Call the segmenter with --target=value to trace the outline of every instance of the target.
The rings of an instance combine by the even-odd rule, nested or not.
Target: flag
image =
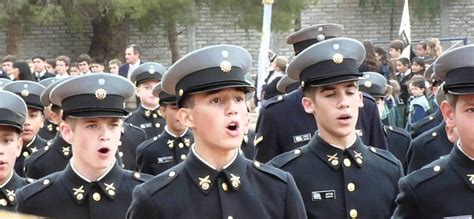
[[[402,52],[401,56],[410,59],[410,54],[411,48],[410,43],[411,45],[411,27],[410,22],[409,7],[408,0],[405,0],[402,15],[399,32],[399,35],[404,43],[407,45]]]
[[[258,67],[256,84],[257,90],[257,97],[260,101],[262,90],[262,86],[264,83],[264,81],[268,74],[269,61],[268,54],[270,43],[271,26],[272,6],[273,0],[264,0],[263,2],[264,8],[263,17],[262,34],[260,47],[258,61]]]

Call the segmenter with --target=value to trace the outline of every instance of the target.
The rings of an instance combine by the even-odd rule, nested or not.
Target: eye
[[[98,126],[95,124],[90,124],[85,126],[87,127],[86,128],[90,129],[94,129]]]
[[[472,113],[474,112],[474,108],[469,108],[465,110],[467,111],[465,112]]]
[[[242,102],[246,99],[245,98],[241,96],[238,96],[235,98],[237,102]]]
[[[211,99],[211,103],[216,103],[216,104],[221,102],[221,99],[217,97]]]

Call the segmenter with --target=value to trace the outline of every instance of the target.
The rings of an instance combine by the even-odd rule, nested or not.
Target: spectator
[[[411,72],[416,75],[423,75],[425,71],[425,61],[420,57],[415,57],[412,59],[411,66]]]
[[[69,76],[68,72],[70,63],[70,61],[69,57],[65,56],[58,56],[56,59],[56,77],[58,78],[62,78],[67,77]]]
[[[90,65],[92,61],[92,59],[89,55],[85,54],[81,54],[77,59],[77,61],[78,67],[82,75],[91,73],[90,69]]]
[[[266,84],[263,88],[263,100],[267,100],[282,93],[277,90],[276,86],[278,82],[285,74],[286,66],[288,63],[288,59],[282,56],[277,56],[271,64],[271,68],[274,72],[266,79]]]
[[[94,58],[91,63],[91,72],[94,73],[104,73],[104,69],[105,67],[103,63],[103,60],[99,58]]]
[[[131,73],[141,64],[143,63],[140,59],[140,55],[141,55],[139,46],[134,44],[131,44],[126,48],[125,53],[125,57],[126,63],[121,65],[119,69],[119,74],[124,77],[130,78]]]
[[[429,104],[425,94],[426,85],[424,77],[419,75],[415,75],[411,80],[409,84],[411,96],[409,106],[408,122],[407,127],[407,131],[412,124],[428,115],[427,112],[429,108]]]
[[[47,72],[54,74],[56,73],[56,60],[54,59],[47,59],[45,62],[45,68]]]
[[[74,76],[81,75],[81,71],[80,70],[77,62],[73,62],[75,63],[71,63],[69,70],[69,74],[72,76]]]
[[[114,59],[110,60],[108,64],[109,72],[113,74],[119,74],[119,68],[122,63],[121,62],[119,59]]]
[[[13,64],[11,72],[10,77],[12,80],[26,80],[35,81],[33,77],[32,76],[30,69],[27,62],[22,61],[18,61]]]
[[[13,65],[16,61],[16,56],[11,55],[7,55],[3,57],[1,63],[2,61],[2,73],[0,77],[5,78],[9,78],[10,73],[12,69]]]
[[[36,81],[40,81],[47,78],[56,76],[46,70],[46,58],[38,55],[39,56],[35,56],[32,58],[34,71],[33,75],[33,79]],[[29,66],[27,62],[28,67],[29,69]]]

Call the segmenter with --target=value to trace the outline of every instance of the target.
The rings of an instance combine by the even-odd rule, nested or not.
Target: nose
[[[102,141],[106,141],[110,140],[110,131],[105,125],[101,125],[99,131],[99,140]]]
[[[238,105],[239,103],[232,99],[232,100],[227,101],[227,107],[226,112],[227,110],[227,115],[234,115],[238,113]]]
[[[340,109],[343,109],[348,108],[351,100],[350,99],[348,95],[344,94],[342,94],[340,98],[340,101],[338,103],[338,107],[336,108]]]

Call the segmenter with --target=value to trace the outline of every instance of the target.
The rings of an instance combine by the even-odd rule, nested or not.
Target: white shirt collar
[[[166,132],[170,135],[175,138],[178,138],[178,136],[177,136],[171,132],[169,130],[167,124],[164,129],[165,129]],[[183,137],[187,132],[188,130],[187,126],[185,130],[179,137]]]
[[[196,153],[195,148],[195,144],[193,144],[191,148],[191,149],[194,154],[198,159],[209,167],[214,170],[219,170],[216,168],[212,165],[207,162]],[[238,154],[238,150],[235,150],[234,156],[233,157],[230,162],[225,165],[224,165],[223,169],[226,169],[228,167],[235,161]]]
[[[357,139],[357,137],[356,137],[353,142],[346,147],[343,147],[338,145],[327,143],[330,145],[336,148],[343,150],[345,150],[353,146]],[[317,132],[318,134],[319,136],[319,132]]]
[[[468,154],[464,152],[461,146],[460,147],[461,143],[459,139],[456,144],[459,150],[467,157],[473,161],[474,161],[474,158],[469,156]]]
[[[35,135],[31,141],[24,147],[27,147],[28,148],[35,140],[37,136]]]
[[[2,188],[7,185],[12,178],[14,174],[14,169],[12,169],[12,170],[9,177],[8,178],[4,183],[0,185],[0,188]]]
[[[115,160],[109,168],[104,172],[105,173],[96,179],[98,180],[91,180],[80,174],[78,170],[77,171],[74,165],[74,155],[70,160],[70,164],[73,171],[81,178],[85,181],[89,183],[99,181],[105,177],[112,169],[114,166],[116,161]]]

